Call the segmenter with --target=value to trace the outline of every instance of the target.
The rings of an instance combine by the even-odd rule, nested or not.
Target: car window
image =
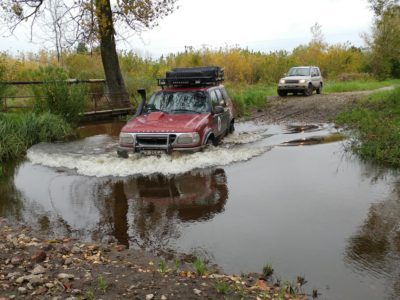
[[[226,104],[224,97],[220,89],[215,89],[215,93],[216,92],[219,104],[220,105],[225,106]]]
[[[219,102],[218,97],[215,91],[216,90],[211,90],[210,93],[210,97],[212,106],[214,107],[219,105]]]
[[[185,113],[189,112],[196,113],[203,113],[210,112],[211,110],[205,93],[201,91],[189,92],[170,92],[160,91],[152,96],[148,104],[148,109],[151,111],[161,111],[169,113]]]
[[[311,68],[307,67],[294,67],[290,69],[287,76],[310,76],[310,72]]]

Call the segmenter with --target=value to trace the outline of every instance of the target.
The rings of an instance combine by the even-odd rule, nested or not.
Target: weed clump
[[[24,154],[29,147],[40,142],[50,142],[65,139],[73,134],[73,129],[63,118],[49,113],[40,114],[10,113],[0,113],[0,161],[4,161],[16,158]]]
[[[207,271],[207,267],[204,261],[199,258],[195,258],[197,259],[193,262],[193,266],[197,274],[201,276],[205,275]]]
[[[267,264],[265,265],[264,265],[262,270],[262,274],[265,279],[269,279],[268,278],[273,275],[274,271],[274,270],[271,264]]]

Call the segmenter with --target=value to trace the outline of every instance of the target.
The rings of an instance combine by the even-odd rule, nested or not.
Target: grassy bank
[[[400,87],[389,91],[381,91],[373,94],[368,97],[356,108],[350,111],[340,114],[337,119],[337,123],[348,126],[353,135],[352,149],[364,159],[371,160],[384,165],[395,167],[400,167]]]
[[[328,94],[331,93],[349,92],[356,91],[361,91],[372,90],[376,89],[400,84],[400,79],[392,79],[390,80],[381,81],[373,80],[358,80],[338,82],[339,81],[330,81],[326,82],[323,92]]]
[[[73,134],[73,129],[63,118],[47,113],[42,114],[24,113],[0,113],[0,162],[4,162],[19,157],[24,154],[29,147],[40,142],[47,142],[64,139]]]
[[[264,107],[267,103],[267,96],[276,95],[276,86],[271,86],[262,84],[252,85],[237,85],[230,83],[225,85],[228,92],[233,102],[237,112],[239,116],[244,116],[250,114],[251,109],[260,107]]]

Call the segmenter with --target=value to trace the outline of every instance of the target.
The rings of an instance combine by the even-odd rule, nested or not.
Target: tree
[[[366,37],[366,41],[370,49],[370,67],[373,73],[379,78],[383,79],[389,77],[400,77],[400,8],[399,1],[395,0],[369,0],[371,7],[375,13],[375,19],[372,34]]]
[[[176,8],[176,4],[177,0],[116,0],[112,2],[111,0],[68,0],[63,1],[70,21],[74,26],[74,32],[73,39],[69,40],[70,45],[74,45],[79,42],[98,43],[100,47],[101,55],[107,86],[108,92],[115,103],[121,100],[128,101],[128,96],[120,68],[116,48],[116,37],[117,33],[123,35],[130,31],[140,32],[158,25],[157,20],[166,16],[173,12]],[[31,37],[34,28],[37,24],[38,17],[44,15],[44,11],[49,8],[49,0],[3,0],[0,5],[0,16],[12,34],[20,24],[27,22],[31,29]]]
[[[399,0],[368,0],[368,1],[370,4],[371,9],[373,10],[376,16],[381,16],[385,11],[394,7],[399,4]]]

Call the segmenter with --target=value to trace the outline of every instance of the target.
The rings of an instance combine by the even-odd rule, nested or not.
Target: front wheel
[[[278,90],[278,95],[281,97],[286,97],[287,96],[287,92],[286,91]]]
[[[321,94],[322,92],[322,85],[321,85],[316,89],[316,93],[318,94]]]
[[[235,128],[234,121],[231,121],[229,129],[229,133],[233,133],[235,130]]]
[[[313,86],[310,84],[304,94],[307,96],[311,96],[313,93]]]
[[[117,153],[118,157],[128,159],[126,158],[130,158],[129,157],[128,151],[124,150],[117,150]]]

